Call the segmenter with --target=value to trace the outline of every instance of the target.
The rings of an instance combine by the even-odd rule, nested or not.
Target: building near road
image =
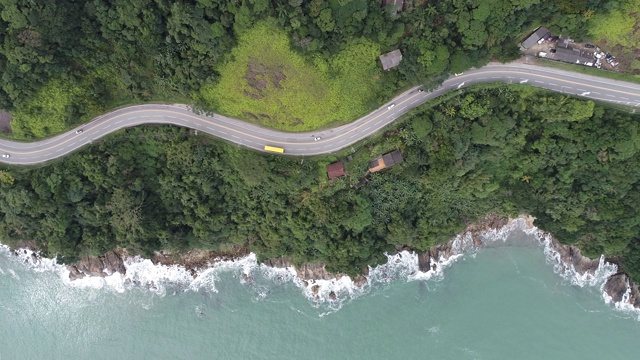
[[[383,70],[387,71],[399,65],[402,59],[402,55],[401,50],[398,49],[382,55],[379,58],[382,65]]]
[[[548,29],[544,27],[538,27],[534,32],[521,43],[522,47],[525,49],[531,48],[532,46],[536,44],[542,39],[544,39],[550,35],[550,33]]]
[[[377,172],[384,169],[389,168],[395,165],[403,162],[403,158],[402,154],[399,150],[395,150],[391,152],[383,155],[371,161],[369,165],[369,172],[372,173]]]
[[[331,180],[341,177],[346,175],[342,162],[338,162],[330,164],[326,167],[326,168],[328,179]]]
[[[557,46],[555,52],[551,58],[560,61],[575,64],[579,64],[589,66],[593,66],[594,62],[594,58],[593,53],[583,51],[577,48],[572,48],[570,47],[566,48]]]
[[[555,49],[552,50],[551,59],[574,64],[578,64],[588,66],[593,66],[595,59],[594,52],[575,45],[573,40],[567,37],[560,37]]]

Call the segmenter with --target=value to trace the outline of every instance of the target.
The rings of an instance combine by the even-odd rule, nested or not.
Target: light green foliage
[[[52,80],[44,87],[39,90],[34,99],[20,105],[15,111],[12,126],[14,135],[19,138],[45,137],[59,133],[65,130],[67,126],[69,118],[71,114],[70,109],[71,104],[82,94],[82,90],[69,81],[57,80]]]
[[[298,131],[315,129],[331,122],[351,120],[367,111],[366,105],[377,91],[378,86],[374,77],[378,71],[376,67],[376,58],[379,54],[379,47],[367,40],[354,41],[327,62],[317,56],[312,64],[291,50],[287,36],[276,28],[272,22],[262,22],[240,36],[238,47],[233,50],[229,61],[220,68],[221,78],[219,83],[205,86],[201,92],[203,99],[217,111],[280,129]]]
[[[590,21],[589,33],[597,39],[603,40],[612,45],[620,45],[625,47],[636,48],[640,47],[640,10],[640,0],[625,0],[619,4],[617,8],[608,12],[597,13]]]

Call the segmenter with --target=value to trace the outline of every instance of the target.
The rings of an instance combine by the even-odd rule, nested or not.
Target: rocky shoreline
[[[492,231],[498,231],[516,220],[492,214],[475,223],[468,224],[464,231],[447,243],[435,246],[425,252],[417,252],[410,248],[398,248],[396,252],[407,251],[417,254],[419,272],[438,271],[439,261],[469,250],[478,249],[485,246],[482,240],[482,234]],[[157,252],[150,260],[154,263],[168,266],[175,265],[181,266],[188,270],[195,279],[199,272],[220,261],[234,261],[249,254],[248,248],[240,248],[226,253],[198,250],[191,250],[182,254],[174,254],[167,252]],[[131,256],[125,249],[117,249],[100,256],[86,256],[74,263],[67,265],[70,280],[75,280],[90,276],[104,277],[117,273],[126,274],[125,260]],[[317,297],[319,286],[315,283],[320,280],[337,280],[347,275],[328,272],[323,264],[305,263],[297,267],[285,257],[265,260],[264,265],[274,268],[294,268],[297,276],[305,287],[309,289]],[[579,275],[594,274],[600,265],[600,259],[591,259],[582,255],[576,246],[560,244],[553,236],[549,236],[551,249],[558,254],[560,263],[567,269],[572,269]],[[610,276],[602,288],[615,303],[623,302],[636,308],[640,308],[640,292],[637,284],[632,283],[625,273],[619,272]],[[361,275],[351,279],[355,287],[361,287],[368,283],[368,268]],[[26,242],[17,245],[21,248],[35,249],[34,244]],[[462,250],[455,239],[469,239]],[[533,228],[533,219],[526,217],[527,227]],[[329,298],[335,301],[336,293],[330,292]]]

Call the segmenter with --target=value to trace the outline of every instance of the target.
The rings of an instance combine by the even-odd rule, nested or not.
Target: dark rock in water
[[[599,259],[591,259],[582,255],[579,248],[575,246],[571,245],[565,245],[554,242],[553,246],[560,255],[563,262],[568,265],[573,265],[576,271],[580,273],[584,273],[588,272],[592,273],[598,268],[599,264]]]
[[[85,256],[75,263],[67,266],[67,267],[70,272],[69,276],[71,280],[81,279],[85,276],[95,276],[104,277],[117,272],[123,274],[127,273],[121,256],[113,251],[111,251],[102,256]]]
[[[320,289],[319,285],[313,285],[311,288],[311,290],[314,295],[318,295],[319,289]]]
[[[426,272],[430,270],[430,257],[428,252],[424,253],[422,253],[418,254],[418,256],[419,270],[422,272]]]
[[[335,292],[333,291],[332,290],[329,294],[329,299],[333,301],[335,301],[337,298],[337,296]]]
[[[605,284],[604,289],[609,296],[611,296],[614,302],[622,301],[625,294],[629,289],[629,285],[631,284],[630,295],[628,301],[630,304],[637,308],[640,308],[640,293],[637,284],[632,283],[627,275],[623,273],[619,273],[609,277],[609,278]]]
[[[275,268],[285,268],[291,266],[292,266],[292,264],[282,257],[277,258],[273,259],[268,259],[264,262],[267,266]]]
[[[353,279],[354,285],[358,287],[361,287],[367,283],[367,278],[364,276],[358,276],[354,278]]]

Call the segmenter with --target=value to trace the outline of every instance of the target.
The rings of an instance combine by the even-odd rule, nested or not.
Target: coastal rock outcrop
[[[414,252],[417,256],[419,270],[423,272],[437,271],[441,260],[449,258],[464,251],[484,247],[483,234],[489,231],[498,231],[518,220],[492,214],[477,222],[471,223],[455,238],[444,244],[435,246],[424,252],[418,252],[407,247],[398,247],[397,252],[407,251]],[[155,253],[151,259],[153,263],[165,265],[180,265],[190,271],[193,277],[197,277],[200,271],[219,261],[234,261],[249,254],[249,249],[242,247],[226,253],[203,250],[192,250],[178,254],[162,251]],[[125,260],[130,256],[124,249],[117,249],[100,256],[85,256],[77,262],[67,266],[70,280],[80,279],[86,276],[107,276],[117,272],[126,274]],[[275,268],[293,267],[302,284],[317,297],[321,287],[315,281],[322,280],[340,280],[345,274],[329,272],[323,263],[304,263],[297,266],[285,257],[264,260],[265,265]],[[557,254],[555,258],[562,266],[581,275],[587,273],[595,275],[600,265],[600,259],[591,259],[583,255],[577,246],[560,244],[552,235],[541,232],[549,241],[548,245]],[[632,283],[625,273],[620,272],[609,277],[602,288],[614,302],[633,307],[640,308],[640,291],[637,284]],[[34,242],[21,242],[14,252],[26,255],[31,251],[31,260],[35,263],[39,261],[38,250]],[[356,287],[361,287],[367,284],[369,275],[367,267],[361,275],[351,279]],[[327,294],[330,300],[338,297],[337,292],[331,291]],[[528,227],[533,227],[533,218],[524,218]],[[245,277],[245,281],[250,281],[250,277]]]
[[[295,266],[294,264],[283,257],[272,259],[267,259],[264,263],[265,265],[276,268],[282,268],[291,267],[295,268],[298,277],[304,281],[315,280],[324,280],[339,279],[347,275],[338,273],[332,273],[326,270],[326,266],[321,263],[304,263],[299,266]],[[352,279],[355,285],[359,287],[363,285],[367,282],[368,268],[363,269],[363,274]]]
[[[480,234],[487,231],[500,229],[509,223],[509,218],[500,216],[495,214],[490,214],[483,219],[477,222],[468,224],[463,232],[458,235],[458,237],[470,237],[472,240],[472,247],[479,248],[483,246]],[[439,259],[446,259],[456,254],[453,247],[455,238],[444,244],[438,245],[431,248],[425,252],[416,252],[418,256],[418,260],[419,270],[423,272],[431,271],[436,271]],[[404,250],[415,251],[410,249],[403,248],[398,250]]]
[[[609,277],[604,287],[605,292],[611,297],[612,301],[617,302],[623,301],[630,304],[636,308],[640,308],[640,293],[637,284],[632,283],[627,275],[623,273],[618,273]]]
[[[563,263],[569,266],[573,266],[576,271],[582,274],[587,273],[594,273],[597,269],[599,265],[599,259],[591,259],[587,257],[582,255],[580,249],[575,246],[571,245],[564,245],[559,243],[553,238],[552,246],[559,254]]]
[[[74,280],[83,278],[86,276],[94,276],[105,277],[117,272],[124,274],[126,270],[123,259],[124,251],[120,250],[115,251],[111,251],[101,256],[85,256],[75,263],[67,266],[70,280]]]

